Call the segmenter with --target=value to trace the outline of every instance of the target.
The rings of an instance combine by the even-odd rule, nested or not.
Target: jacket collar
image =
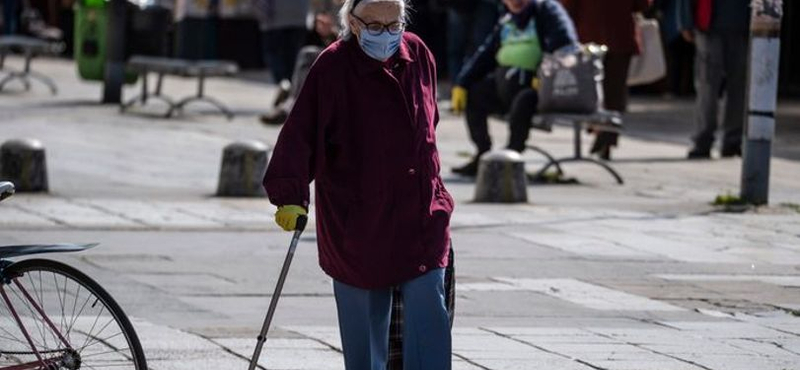
[[[401,40],[398,52],[394,55],[384,62],[379,61],[367,55],[361,48],[355,35],[352,35],[350,39],[344,42],[349,52],[351,62],[356,69],[359,75],[366,75],[377,71],[388,65],[390,66],[399,63],[407,64],[415,62],[416,57],[409,47],[405,35]]]

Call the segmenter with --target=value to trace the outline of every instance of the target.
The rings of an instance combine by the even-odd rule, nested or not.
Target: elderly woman
[[[450,370],[451,347],[450,324],[445,304],[443,276],[449,253],[449,222],[454,202],[442,184],[435,132],[439,117],[436,102],[436,67],[431,53],[418,37],[404,31],[407,17],[405,0],[347,0],[340,13],[342,37],[322,52],[312,68],[278,139],[264,181],[270,201],[279,207],[275,221],[287,231],[295,228],[298,216],[306,214],[309,203],[309,183],[315,179],[316,225],[320,266],[333,280],[346,368],[351,370],[386,369],[393,287],[400,287],[403,299],[403,357],[406,369]]]

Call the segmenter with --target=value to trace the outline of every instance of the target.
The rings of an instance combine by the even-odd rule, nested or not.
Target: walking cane
[[[287,274],[300,237],[307,223],[308,219],[306,215],[300,215],[297,220],[295,229],[288,252],[285,259],[279,278],[272,296],[266,317],[261,330],[260,334],[257,338],[257,344],[249,366],[249,370],[255,370],[262,350],[263,345],[266,340],[267,334],[277,305]]]

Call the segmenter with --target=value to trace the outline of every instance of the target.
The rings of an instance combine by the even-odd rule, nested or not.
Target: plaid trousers
[[[387,370],[403,370],[403,307],[402,294],[399,287],[393,288],[393,305],[391,315],[389,338],[389,346],[387,366]],[[445,302],[447,307],[451,328],[454,322],[455,306],[455,277],[454,254],[451,242],[448,264],[445,270]]]

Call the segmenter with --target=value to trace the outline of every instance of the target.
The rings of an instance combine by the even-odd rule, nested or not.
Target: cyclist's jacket
[[[532,72],[536,70],[542,57],[543,51],[549,53],[566,46],[575,45],[579,42],[573,23],[563,6],[557,0],[532,0],[519,14],[508,13],[501,17],[494,30],[472,57],[468,59],[455,81],[457,85],[467,87],[488,74],[498,67],[517,68]]]

